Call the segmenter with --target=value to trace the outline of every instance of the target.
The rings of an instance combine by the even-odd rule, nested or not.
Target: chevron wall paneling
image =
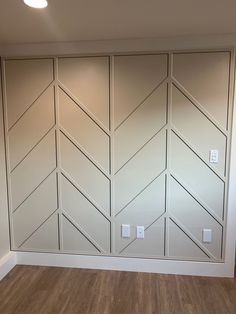
[[[224,259],[224,243],[228,177],[228,154],[230,146],[232,106],[231,85],[231,51],[216,51],[212,52],[194,52],[82,57],[59,57],[19,59],[7,59],[3,61],[5,127],[11,242],[12,250],[82,254],[175,259],[219,262]],[[211,242],[203,242],[203,229],[212,230]],[[122,237],[122,224],[130,225],[130,237]],[[136,226],[144,226],[144,238],[137,238]],[[210,159],[212,151],[218,153],[218,162]]]

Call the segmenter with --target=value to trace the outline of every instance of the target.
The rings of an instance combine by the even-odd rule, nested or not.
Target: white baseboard
[[[17,254],[14,252],[10,252],[2,258],[0,260],[0,281],[16,266],[17,262]]]
[[[185,275],[200,276],[223,277],[234,278],[234,263],[222,263],[200,262],[183,261],[161,260],[147,259],[129,258],[115,257],[93,256],[74,255],[64,254],[41,253],[23,252],[17,252],[17,264],[24,265],[52,266],[59,267],[84,268],[90,269],[121,270],[122,271],[145,272],[167,274],[174,274]]]
[[[113,257],[78,255],[45,253],[23,252],[10,252],[0,260],[0,280],[16,265],[50,266],[57,267],[85,268],[90,269],[116,270],[119,271],[145,272],[165,274],[190,275],[195,276],[224,277],[233,278],[234,276],[234,263],[220,263],[204,262],[182,261],[165,260],[143,259],[135,258]]]

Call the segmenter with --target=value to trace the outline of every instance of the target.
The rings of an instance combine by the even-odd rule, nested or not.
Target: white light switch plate
[[[203,233],[202,236],[203,240],[201,240],[205,243],[211,243],[212,241],[212,229],[203,229]]]
[[[121,234],[123,238],[129,238],[130,236],[130,225],[128,224],[122,224],[121,229]]]
[[[211,150],[210,151],[210,163],[218,163],[219,161],[219,151],[215,149]]]
[[[136,233],[137,238],[144,238],[144,226],[137,226]]]

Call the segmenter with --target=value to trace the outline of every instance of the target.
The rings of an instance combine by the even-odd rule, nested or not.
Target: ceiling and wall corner
[[[25,6],[22,0],[1,0],[0,23],[0,44],[31,43],[56,42],[72,42],[84,40],[104,40],[119,39],[142,38],[159,38],[185,36],[206,35],[219,35],[232,34],[236,32],[235,10],[236,6],[235,1],[231,0],[202,0],[196,1],[182,0],[176,1],[168,0],[162,1],[150,0],[146,2],[142,0],[128,0],[124,1],[106,0],[95,1],[73,0],[48,0],[48,7],[42,10],[36,10]]]
[[[186,36],[159,38],[149,38],[127,39],[99,40],[89,40],[70,42],[33,43],[23,44],[25,43],[13,44],[0,44],[0,55],[3,57],[37,56],[60,55],[81,55],[96,54],[119,53],[142,52],[155,52],[171,50],[176,51],[176,50],[203,49],[231,48],[236,46],[236,34],[232,34],[230,35],[215,35],[193,36]]]
[[[40,10],[30,8],[25,5],[22,0],[3,1],[1,2],[0,19],[0,52],[1,56],[63,54],[110,53],[114,52],[175,50],[182,49],[204,49],[225,47],[229,48],[236,45],[236,21],[235,17],[236,3],[231,0],[222,1],[208,0],[195,2],[187,0],[181,0],[177,2],[169,0],[162,1],[150,0],[146,2],[139,0],[116,1],[112,0],[102,0],[98,2],[77,0],[49,0],[47,8]]]

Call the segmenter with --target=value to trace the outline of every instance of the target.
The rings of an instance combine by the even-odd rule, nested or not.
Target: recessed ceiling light
[[[39,9],[47,7],[48,3],[47,0],[23,0],[25,4],[33,8],[37,8]]]

